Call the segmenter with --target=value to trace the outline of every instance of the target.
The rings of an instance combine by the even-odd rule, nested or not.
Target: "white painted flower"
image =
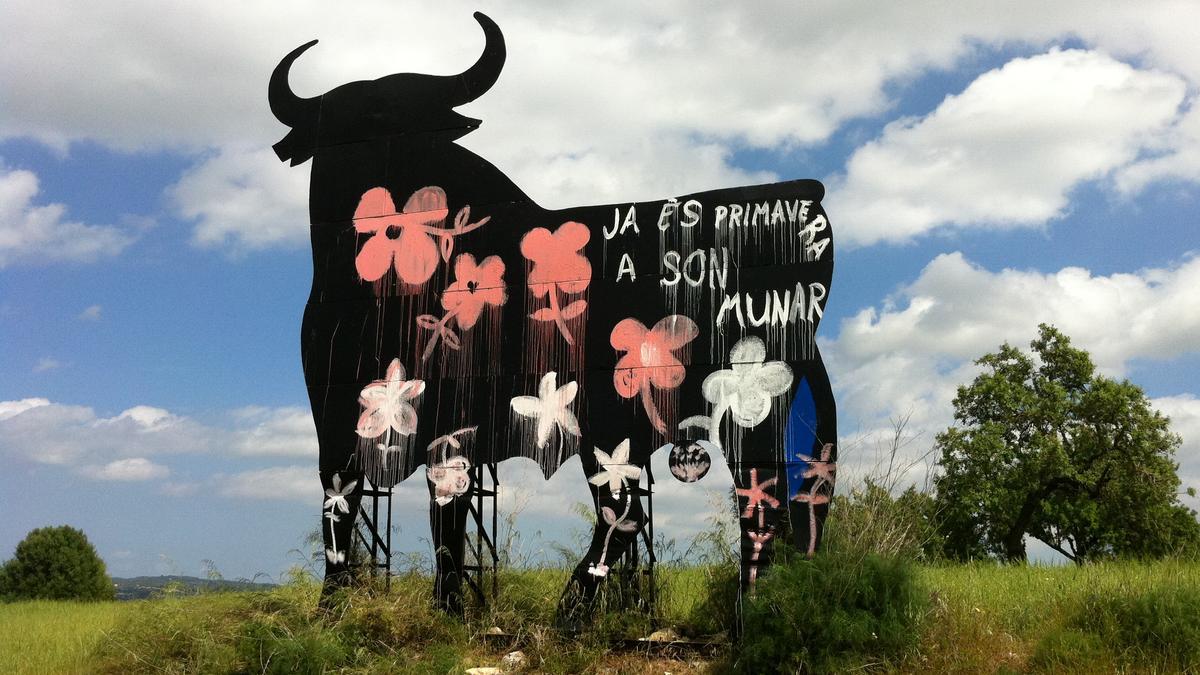
[[[763,422],[770,413],[772,397],[785,393],[791,386],[793,375],[789,365],[780,361],[765,362],[766,349],[762,340],[753,335],[739,341],[730,352],[731,368],[710,374],[701,385],[705,397],[715,408],[710,423],[710,438],[718,440],[720,424],[727,411],[736,424],[744,428],[751,428]]]
[[[329,509],[331,514],[339,510],[343,513],[349,513],[349,508],[346,497],[350,495],[357,485],[357,480],[352,480],[346,485],[342,487],[341,476],[335,473],[332,478],[332,488],[326,488],[325,493],[327,498],[324,503],[323,508]]]
[[[613,497],[617,498],[626,478],[635,481],[640,480],[641,468],[629,463],[630,447],[630,439],[625,439],[616,447],[611,455],[604,452],[597,448],[594,449],[594,454],[601,471],[589,478],[590,483],[598,487],[607,483]]]
[[[556,372],[550,371],[543,376],[540,382],[538,396],[519,396],[511,399],[511,406],[517,414],[537,421],[536,432],[538,448],[544,448],[549,440],[551,433],[556,426],[562,434],[569,433],[577,437],[581,434],[577,418],[568,407],[575,398],[578,390],[578,382],[570,382],[558,388],[556,384]]]
[[[421,380],[405,380],[405,369],[398,359],[393,359],[388,368],[384,379],[375,381],[365,387],[360,394],[359,403],[365,408],[357,423],[357,435],[366,438],[377,438],[390,429],[403,436],[415,433],[417,424],[417,417],[415,409],[409,402],[419,396],[425,389],[425,382]]]
[[[468,459],[462,456],[454,456],[430,466],[427,470],[427,477],[434,487],[434,500],[438,505],[443,506],[466,492],[470,485],[470,463]]]

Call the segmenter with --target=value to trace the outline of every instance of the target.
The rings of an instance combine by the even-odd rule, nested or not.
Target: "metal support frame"
[[[392,488],[377,488],[364,476],[364,483],[355,530],[358,540],[370,561],[364,561],[363,565],[368,567],[372,577],[377,576],[382,569],[386,586],[389,590],[392,571],[392,543],[391,539],[392,521]],[[381,500],[386,519],[386,524],[381,533],[379,525]]]
[[[644,599],[647,609],[653,610],[656,602],[655,575],[655,568],[657,560],[654,542],[654,518],[653,495],[654,478],[649,462],[643,468],[642,473],[646,478],[646,484],[643,488],[640,478],[634,489],[634,495],[644,499],[645,512],[646,516],[639,529],[638,536],[634,538],[630,545],[628,560],[630,564],[638,568],[646,583]],[[640,555],[638,541],[639,537],[645,547],[645,559],[644,566]]]
[[[481,606],[487,605],[485,573],[490,569],[491,577],[491,596],[493,600],[497,597],[498,589],[497,575],[498,557],[496,538],[498,516],[497,497],[499,485],[496,462],[487,462],[474,465],[469,468],[471,483],[468,493],[468,512],[475,528],[474,536],[466,533],[469,559],[463,564],[464,578]]]

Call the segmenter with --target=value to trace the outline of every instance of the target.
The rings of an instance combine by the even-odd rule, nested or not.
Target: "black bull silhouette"
[[[831,231],[820,204],[824,187],[812,179],[712,191],[657,202],[543,210],[490,162],[453,143],[481,123],[452,110],[486,92],[496,82],[505,59],[504,38],[494,21],[476,12],[487,42],[479,61],[457,76],[402,74],[345,84],[317,98],[298,98],[287,81],[291,65],[314,41],[285,56],[268,85],[271,110],[291,130],[274,148],[281,159],[296,165],[312,157],[310,205],[314,281],[302,324],[303,368],[319,440],[328,587],[345,580],[353,523],[365,481],[391,486],[427,464],[438,600],[448,610],[459,611],[469,466],[520,456],[535,459],[547,477],[578,452],[598,518],[591,546],[575,571],[569,589],[588,599],[613,564],[627,554],[646,518],[635,488],[655,449],[671,452],[672,473],[686,482],[703,475],[716,454],[724,454],[734,475],[742,533],[743,589],[770,560],[775,534],[791,530],[800,549],[814,551],[832,491],[836,462],[836,420],[833,396],[814,336],[828,296],[833,264]]]

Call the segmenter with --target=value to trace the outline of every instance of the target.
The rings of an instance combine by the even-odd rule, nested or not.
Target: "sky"
[[[66,523],[84,529],[115,576],[201,572],[210,565],[228,577],[275,577],[306,558],[305,536],[319,527],[321,492],[299,353],[299,326],[311,279],[307,206],[308,167],[281,164],[269,147],[287,132],[266,106],[268,75],[283,54],[315,37],[321,41],[292,68],[292,86],[302,97],[395,72],[457,73],[476,60],[484,40],[471,12],[488,12],[507,37],[508,59],[496,86],[459,111],[484,122],[459,143],[496,164],[544,208],[652,200],[709,189],[799,178],[821,179],[837,248],[834,280],[818,338],[839,404],[841,491],[877,468],[902,419],[904,481],[923,484],[934,436],[952,423],[954,390],[979,373],[972,360],[1006,342],[1027,347],[1041,322],[1053,323],[1091,353],[1102,373],[1139,384],[1184,440],[1177,456],[1185,485],[1200,486],[1200,229],[1196,226],[1200,192],[1200,4],[1193,2],[802,2],[710,3],[354,2],[163,3],[8,0],[0,5],[0,493],[0,560],[34,527]],[[501,511],[512,518],[526,562],[559,561],[553,542],[570,544],[584,523],[569,507],[587,497],[576,458],[546,482],[528,459],[501,464]],[[685,550],[687,540],[723,513],[720,496],[733,482],[718,468],[699,486],[658,481],[655,529]],[[428,554],[427,493],[420,473],[396,490],[397,548],[417,556]],[[655,456],[654,472],[666,477],[665,458]]]

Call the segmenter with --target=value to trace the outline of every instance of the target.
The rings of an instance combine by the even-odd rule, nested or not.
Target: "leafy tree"
[[[1008,561],[1025,561],[1025,535],[1038,539],[1077,563],[1108,556],[1159,556],[1200,550],[1200,526],[1194,513],[1178,501],[1179,478],[1173,457],[1181,439],[1170,431],[1168,419],[1153,409],[1143,391],[1127,380],[1117,381],[1097,374],[1088,352],[1071,346],[1069,338],[1053,327],[1042,324],[1029,355],[1007,344],[975,362],[988,369],[969,385],[960,387],[954,401],[956,425],[936,436],[942,473],[935,481],[947,555],[960,559],[995,556]]]
[[[14,558],[6,562],[0,570],[0,596],[7,600],[36,599],[75,600],[110,600],[115,598],[114,587],[103,562],[82,531],[68,526],[35,528],[17,546]]]

